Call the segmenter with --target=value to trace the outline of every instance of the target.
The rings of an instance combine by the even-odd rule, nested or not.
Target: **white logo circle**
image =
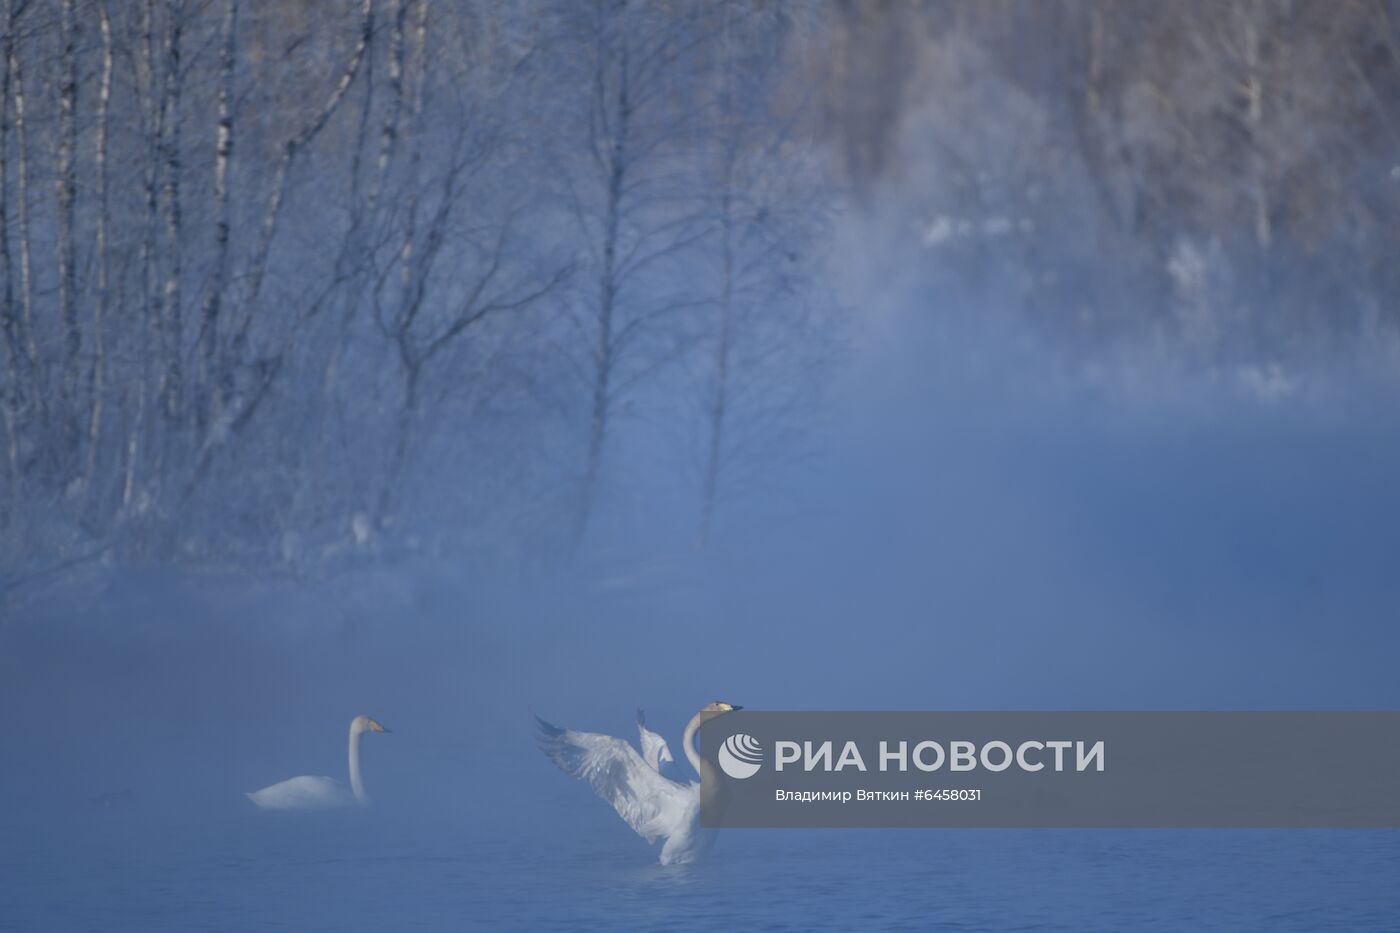
[[[748,779],[759,771],[763,758],[762,746],[754,737],[743,733],[735,733],[723,742],[718,752],[718,761],[725,774],[734,779]]]

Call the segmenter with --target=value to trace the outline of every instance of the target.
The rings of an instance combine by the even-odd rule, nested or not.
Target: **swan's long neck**
[[[362,803],[367,802],[361,775],[359,752],[359,745],[361,733],[357,723],[352,723],[349,735],[349,746],[348,751],[350,784],[355,798]]]
[[[702,712],[696,714],[688,723],[683,734],[682,745],[685,756],[695,770],[697,774],[701,774],[702,761],[694,744],[699,727],[705,720]]]

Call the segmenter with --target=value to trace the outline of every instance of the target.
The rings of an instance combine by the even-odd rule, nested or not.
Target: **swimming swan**
[[[587,781],[596,794],[610,803],[623,820],[649,843],[665,838],[659,859],[662,865],[689,863],[701,858],[713,842],[713,831],[699,831],[700,783],[683,784],[663,776],[625,740],[607,735],[562,729],[536,716],[540,729],[541,750],[566,774]],[[682,741],[683,752],[698,774],[710,766],[700,759],[693,742],[703,723],[740,707],[718,701],[707,704],[687,724]]]
[[[639,729],[641,753],[644,760],[653,770],[660,771],[662,763],[674,761],[667,742],[664,738],[646,727],[644,711],[639,707],[636,720]]]
[[[350,790],[331,777],[302,775],[245,795],[260,808],[272,810],[291,809],[319,809],[367,803],[359,763],[359,737],[366,732],[389,732],[386,728],[368,716],[360,715],[351,721],[349,733],[349,768]]]

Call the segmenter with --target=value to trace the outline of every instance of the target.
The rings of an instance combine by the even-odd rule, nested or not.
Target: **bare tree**
[[[628,393],[660,369],[680,358],[691,343],[683,329],[674,327],[676,313],[699,305],[694,295],[647,280],[663,261],[675,258],[704,235],[693,174],[688,176],[683,154],[691,115],[685,96],[700,65],[702,44],[713,35],[699,8],[673,8],[617,0],[597,4],[577,27],[581,37],[578,53],[586,64],[586,159],[581,176],[568,179],[568,198],[596,277],[595,295],[585,303],[591,351],[585,368],[590,404],[587,447],[573,540],[582,541],[595,506],[604,455],[614,414]]]
[[[238,25],[239,0],[226,0],[221,31],[220,71],[221,77],[218,93],[218,112],[214,151],[213,196],[214,238],[214,272],[203,306],[198,345],[200,397],[197,410],[203,434],[221,415],[222,401],[218,357],[220,346],[219,324],[229,280],[232,218],[230,171],[234,145],[236,82],[236,41]]]
[[[356,41],[344,67],[325,102],[305,125],[285,143],[275,169],[261,228],[261,233],[251,264],[246,304],[244,331],[260,300],[268,262],[286,193],[289,174],[294,162],[319,136],[339,107],[358,73],[374,33],[374,0],[362,0]]]
[[[3,82],[0,86],[0,270],[4,277],[3,303],[0,307],[0,322],[5,342],[5,383],[0,402],[3,406],[6,435],[7,499],[18,499],[23,489],[23,473],[20,461],[20,420],[23,373],[26,367],[21,324],[15,305],[14,284],[14,265],[10,247],[9,224],[9,181],[8,162],[10,116],[12,47],[14,42],[14,0],[5,0],[3,15],[6,33],[3,42]],[[7,507],[0,515],[0,524],[7,524],[11,513]]]
[[[111,278],[108,236],[110,203],[108,192],[108,168],[109,122],[113,68],[113,42],[111,21],[105,0],[98,0],[98,12],[102,46],[102,58],[98,94],[97,129],[94,148],[94,170],[97,206],[94,242],[96,272],[91,329],[93,352],[88,374],[87,397],[88,415],[85,463],[82,473],[84,489],[89,487],[95,474],[102,431],[105,400],[105,353],[104,320],[110,296]]]
[[[76,449],[78,439],[77,424],[81,377],[80,355],[82,346],[82,332],[79,321],[77,303],[75,224],[78,79],[77,30],[74,18],[74,0],[59,0],[60,73],[58,79],[59,121],[55,173],[56,202],[58,218],[58,301],[65,337],[62,386],[65,458]]]
[[[820,373],[832,349],[830,311],[815,247],[824,232],[823,180],[815,170],[812,148],[797,133],[808,97],[779,97],[775,77],[781,64],[782,5],[764,11],[723,0],[717,6],[718,34],[711,65],[712,92],[702,165],[709,231],[705,244],[714,276],[712,315],[704,326],[700,361],[704,445],[698,542],[702,547],[708,542],[724,481],[767,453],[784,446],[802,415],[802,403],[816,399]]]
[[[145,510],[159,493],[163,471],[163,459],[158,441],[160,418],[152,418],[152,398],[160,399],[162,381],[156,374],[155,356],[162,347],[163,318],[162,297],[158,289],[158,236],[160,201],[160,155],[164,140],[164,69],[159,68],[156,43],[157,13],[155,0],[143,0],[137,25],[139,54],[137,70],[141,87],[138,109],[144,143],[140,165],[142,214],[139,243],[141,287],[139,301],[141,322],[137,329],[139,371],[126,381],[127,391],[134,396],[133,413],[127,425],[121,504],[122,514]]]
[[[484,112],[467,99],[453,122],[459,127],[444,150],[449,161],[438,179],[423,179],[427,61],[426,4],[420,4],[415,33],[417,81],[408,105],[411,139],[406,188],[400,195],[404,220],[373,291],[375,325],[392,346],[402,387],[392,450],[374,513],[379,525],[389,520],[392,489],[401,477],[422,398],[422,384],[429,366],[499,316],[526,311],[553,293],[574,271],[570,263],[555,263],[528,250],[518,229],[522,211],[514,195],[490,196],[488,190],[499,187],[499,176],[493,173],[510,153],[500,114]],[[391,42],[391,101],[383,131],[373,193],[384,185],[403,101],[405,80],[401,6]],[[528,49],[493,70],[489,62],[474,73],[499,96],[512,86],[520,65],[534,50]],[[492,205],[492,219],[486,224],[472,222],[466,211]],[[445,281],[440,268],[450,262],[453,273]]]
[[[160,148],[164,172],[164,216],[167,268],[162,297],[165,365],[163,392],[164,410],[167,421],[174,422],[181,416],[184,399],[184,332],[182,300],[183,217],[181,182],[183,171],[181,145],[181,106],[184,78],[182,69],[184,0],[167,0],[163,44],[165,76],[163,87]]]
[[[8,69],[14,112],[14,128],[16,136],[17,162],[16,194],[18,221],[21,324],[34,395],[41,413],[47,408],[44,392],[44,375],[41,369],[35,326],[33,299],[29,181],[29,148],[25,90],[22,66],[16,35],[20,27],[20,17],[26,4],[11,5],[9,26],[6,42]]]

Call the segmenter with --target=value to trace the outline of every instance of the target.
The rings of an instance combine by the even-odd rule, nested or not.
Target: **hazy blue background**
[[[1400,709],[1400,419],[1398,11],[1393,3],[971,2],[404,0],[241,2],[49,0],[3,6],[0,161],[0,930],[501,929],[1400,930],[1400,836],[1393,832],[726,832],[708,864],[670,869],[585,787],[562,776],[535,747],[532,717],[632,738],[638,705],[677,752],[683,723],[714,698],[758,709]],[[303,773],[344,778],[347,722],[363,712],[394,730],[362,743],[369,809],[313,814],[257,812],[242,794]]]

